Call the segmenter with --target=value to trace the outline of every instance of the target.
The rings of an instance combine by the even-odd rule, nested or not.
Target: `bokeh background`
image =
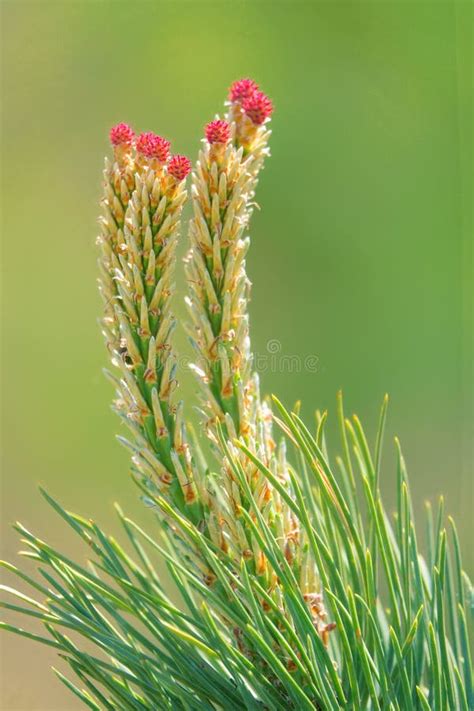
[[[373,440],[379,404],[386,390],[391,394],[384,481],[388,497],[392,495],[394,467],[393,434],[401,436],[420,518],[424,500],[445,493],[446,509],[457,517],[468,569],[473,564],[472,535],[472,248],[470,223],[472,6],[470,2],[224,2],[2,1],[3,201],[3,375],[2,556],[14,559],[19,544],[9,525],[16,519],[79,557],[87,555],[41,499],[37,488],[40,483],[68,507],[95,518],[115,532],[114,500],[143,522],[148,518],[127,475],[127,455],[113,439],[120,426],[109,409],[112,391],[100,372],[107,359],[96,321],[101,305],[96,289],[96,224],[103,156],[108,152],[107,133],[112,123],[125,119],[139,130],[155,130],[173,139],[174,149],[195,157],[204,124],[220,109],[230,81],[252,75],[275,100],[272,151],[259,187],[249,271],[254,285],[251,312],[254,350],[266,356],[273,340],[283,356],[317,356],[318,370],[273,368],[262,374],[264,387],[290,404],[301,396],[307,417],[317,408],[329,408],[333,421],[336,390],[344,388],[347,408],[359,412]],[[28,642],[2,635],[1,709],[45,711],[79,709],[77,702],[47,670],[55,655]],[[192,395],[195,388],[189,373],[181,373],[183,395]],[[179,297],[175,309],[183,313]]]

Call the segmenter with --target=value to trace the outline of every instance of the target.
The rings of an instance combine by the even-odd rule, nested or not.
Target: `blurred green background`
[[[333,419],[336,390],[343,387],[348,409],[358,411],[373,438],[378,408],[386,390],[391,396],[384,485],[390,497],[394,471],[393,434],[401,435],[419,514],[424,500],[445,493],[447,510],[456,516],[470,570],[474,559],[469,537],[472,532],[472,251],[469,203],[471,180],[472,3],[438,2],[121,2],[90,1],[34,2],[2,0],[3,203],[3,442],[2,495],[3,557],[13,558],[19,544],[9,526],[17,517],[42,536],[65,546],[73,555],[86,555],[40,498],[37,488],[40,482],[66,506],[96,518],[109,529],[116,530],[112,503],[117,500],[142,522],[148,518],[127,475],[127,455],[113,439],[120,426],[108,407],[113,393],[100,372],[107,359],[96,321],[101,306],[96,290],[96,225],[103,156],[108,152],[107,133],[112,123],[125,119],[138,130],[155,130],[173,139],[174,149],[195,157],[204,123],[220,110],[230,81],[252,75],[275,100],[272,151],[259,187],[258,200],[263,209],[254,215],[249,272],[254,285],[251,312],[254,350],[265,356],[269,340],[278,340],[281,354],[318,357],[318,372],[277,370],[262,374],[264,387],[289,403],[302,396],[308,417],[316,407],[329,408]],[[3,635],[1,709],[73,710],[79,706],[47,670],[55,655],[30,643]],[[182,394],[195,392],[191,376],[182,372]]]

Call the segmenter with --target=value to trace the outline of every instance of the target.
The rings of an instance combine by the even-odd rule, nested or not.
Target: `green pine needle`
[[[251,505],[241,513],[281,582],[282,598],[278,605],[261,584],[258,575],[243,564],[238,578],[223,553],[213,549],[197,528],[157,496],[153,500],[166,517],[155,516],[159,529],[147,534],[118,510],[133,556],[95,524],[69,512],[43,491],[46,501],[84,541],[92,555],[93,566],[81,566],[18,524],[17,528],[36,564],[43,583],[5,562],[3,567],[33,588],[33,597],[6,585],[1,588],[17,602],[2,601],[2,607],[44,624],[44,635],[2,622],[1,628],[56,648],[75,676],[75,683],[56,671],[62,682],[90,709],[320,709],[469,710],[474,704],[469,629],[472,589],[462,569],[461,554],[454,523],[449,519],[450,536],[446,535],[442,505],[426,557],[419,551],[405,466],[398,443],[397,510],[395,518],[385,510],[379,487],[382,435],[386,412],[385,399],[373,455],[358,418],[346,430],[340,396],[338,402],[343,467],[336,470],[323,454],[321,428],[314,438],[300,419],[276,401],[284,430],[296,446],[302,467],[295,465],[288,490],[242,442],[236,442],[281,495],[298,520],[321,577],[329,620],[336,624],[325,645],[314,625],[291,568],[251,492],[239,462],[222,437],[223,449]],[[207,588],[198,569],[187,563],[173,543],[173,525],[215,570],[217,582]],[[183,604],[179,607],[163,590],[158,571],[166,564]],[[350,462],[348,441],[352,440],[354,457]]]

